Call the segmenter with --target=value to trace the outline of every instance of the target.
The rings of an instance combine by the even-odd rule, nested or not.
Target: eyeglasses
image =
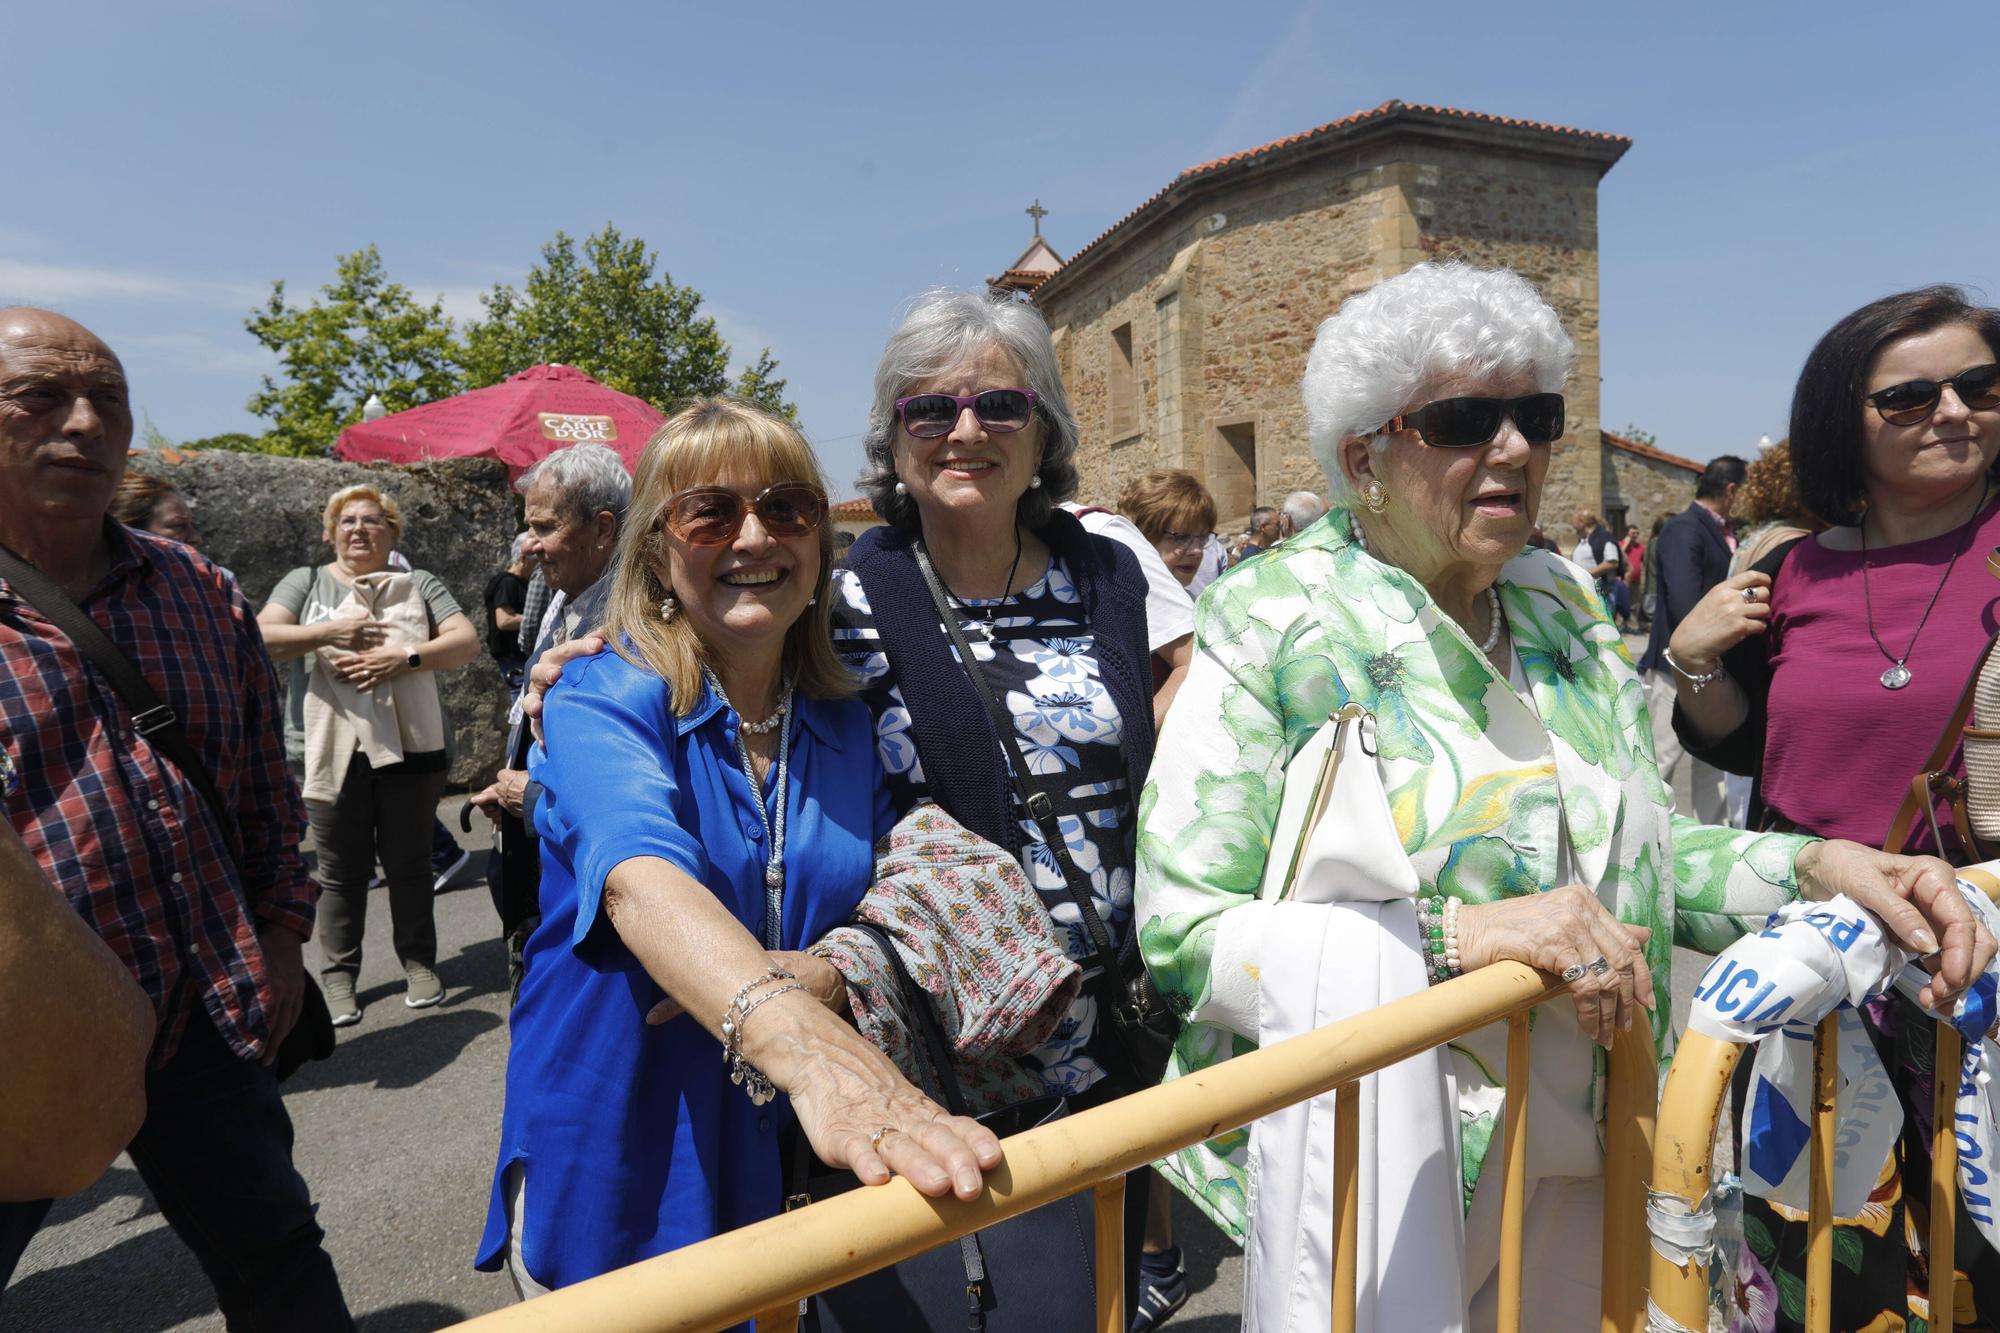
[[[1011,433],[1024,428],[1031,418],[1037,400],[1033,389],[995,388],[964,396],[938,393],[912,395],[895,400],[895,408],[904,426],[914,438],[940,438],[951,431],[966,408],[970,407],[981,426],[991,433]]]
[[[346,515],[339,518],[336,526],[343,530],[351,530],[359,528],[382,529],[388,526],[386,518],[381,515]]]
[[[1967,409],[1980,412],[2000,406],[2000,364],[1989,363],[1962,371],[1952,377],[1938,381],[1919,379],[1897,384],[1866,395],[1864,401],[1874,406],[1885,421],[1898,426],[1916,425],[1925,420],[1936,410],[1946,386],[1950,386]]]
[[[797,538],[817,531],[827,511],[827,500],[818,487],[806,482],[788,481],[772,484],[755,497],[747,500],[732,490],[720,487],[695,487],[677,494],[669,503],[665,524],[674,536],[692,546],[721,546],[735,540],[748,513],[754,511],[765,531],[775,538]]]
[[[1550,444],[1562,435],[1565,422],[1565,400],[1560,393],[1540,393],[1509,399],[1486,397],[1463,397],[1435,400],[1412,412],[1395,416],[1382,429],[1389,433],[1413,428],[1427,445],[1440,448],[1474,448],[1489,443],[1498,432],[1502,421],[1510,418],[1529,444]]]
[[[1163,532],[1159,540],[1159,546],[1166,550],[1188,550],[1205,546],[1207,533],[1191,533]]]

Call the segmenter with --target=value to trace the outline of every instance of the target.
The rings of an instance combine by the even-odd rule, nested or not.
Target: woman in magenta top
[[[1820,340],[1802,370],[1792,405],[1790,446],[1798,493],[1809,509],[1835,526],[1784,546],[1712,590],[1676,629],[1667,652],[1677,683],[1676,729],[1692,755],[1759,781],[1751,826],[1780,821],[1803,831],[1880,846],[1901,800],[1947,723],[1984,646],[2000,625],[2000,583],[1986,571],[1986,557],[2000,541],[2000,311],[1972,306],[1956,288],[1936,287],[1884,298],[1846,317]],[[1892,1328],[1928,1317],[1926,1258],[1907,1249],[1904,1202],[1928,1196],[1933,1025],[1905,1000],[1884,998],[1863,1010],[1907,1110],[1904,1132],[1862,1217],[1840,1224],[1835,1271],[1833,1328]],[[1736,1284],[1742,1329],[1800,1328],[1802,1283],[1773,1280],[1774,1272],[1802,1272],[1805,1216],[1749,1197]],[[1970,1280],[1960,1286],[1958,1330],[2000,1330],[2000,1260],[1961,1216],[1955,1265]],[[1920,818],[1908,848],[1960,861],[1976,856],[1948,833],[1942,849]]]

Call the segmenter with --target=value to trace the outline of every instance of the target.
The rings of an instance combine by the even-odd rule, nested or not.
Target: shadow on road
[[[472,1041],[502,1024],[500,1017],[477,1009],[439,1009],[394,1026],[353,1032],[340,1038],[333,1055],[326,1060],[306,1065],[283,1086],[287,1094],[358,1085],[372,1085],[385,1089],[410,1089],[448,1068]],[[392,997],[382,996],[376,1003],[391,1002]]]
[[[17,1278],[0,1298],[0,1325],[11,1331],[92,1329],[107,1333],[156,1333],[218,1311],[213,1290],[188,1250],[169,1228],[157,1225],[84,1259]],[[144,1195],[136,1173],[127,1171],[133,1189]]]
[[[355,1320],[357,1333],[426,1333],[464,1321],[469,1316],[458,1308],[433,1302],[416,1301],[357,1316]]]

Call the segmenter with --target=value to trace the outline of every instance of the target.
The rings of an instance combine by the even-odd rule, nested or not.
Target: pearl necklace
[[[1503,626],[1503,614],[1496,588],[1489,584],[1485,590],[1489,608],[1489,632],[1480,647],[1481,654],[1489,656],[1497,649]],[[1356,543],[1365,553],[1370,551],[1364,534],[1358,521],[1351,525]]]

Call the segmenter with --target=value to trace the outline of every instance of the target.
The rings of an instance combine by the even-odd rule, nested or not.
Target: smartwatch
[[[420,653],[414,651],[408,654],[407,661],[407,665],[414,670],[422,667],[422,659]]]

